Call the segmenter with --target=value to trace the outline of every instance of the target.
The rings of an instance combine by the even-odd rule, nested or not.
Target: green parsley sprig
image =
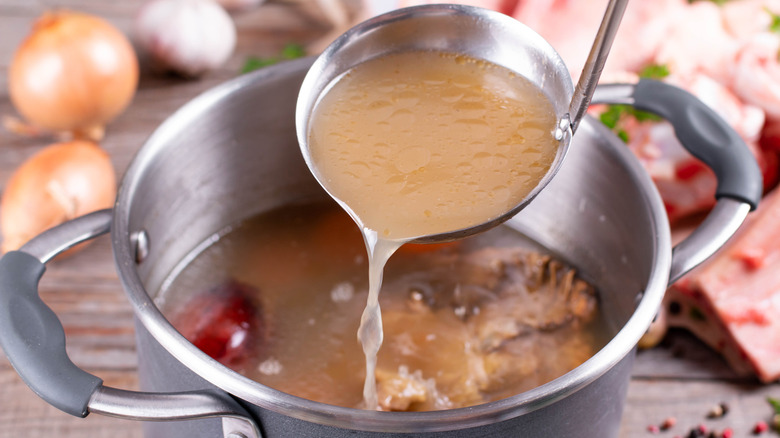
[[[780,399],[769,397],[767,399],[769,403],[773,408],[775,412],[772,419],[772,426],[776,432],[780,432]]]
[[[648,121],[661,121],[660,117],[654,114],[644,111],[638,110],[628,105],[617,104],[609,106],[599,117],[601,122],[613,131],[620,138],[628,144],[629,136],[627,131],[621,127],[622,121],[629,116],[641,122]],[[640,78],[659,80],[669,76],[670,72],[667,65],[662,64],[652,64],[643,68],[639,73]]]
[[[769,403],[773,408],[774,409],[776,414],[780,415],[780,399],[776,398],[768,397],[767,399]]]
[[[251,57],[247,58],[243,66],[240,70],[241,74],[247,73],[272,65],[276,64],[282,61],[290,60],[300,58],[306,56],[306,52],[304,47],[295,43],[291,43],[286,45],[285,45],[277,56],[269,57]]]
[[[769,31],[775,33],[780,33],[780,14],[775,13],[771,11],[767,6],[763,9],[770,15],[771,19],[771,21],[769,27]]]

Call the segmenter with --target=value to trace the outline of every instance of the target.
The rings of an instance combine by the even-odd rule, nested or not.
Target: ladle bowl
[[[311,157],[308,138],[312,112],[320,99],[334,82],[357,65],[372,59],[401,52],[432,51],[465,55],[503,67],[529,80],[542,90],[553,106],[558,126],[550,126],[559,142],[557,153],[551,166],[540,182],[520,203],[501,215],[471,227],[438,234],[418,237],[416,242],[432,242],[450,240],[474,234],[504,222],[526,206],[550,181],[560,167],[567,152],[572,135],[568,113],[574,90],[571,77],[562,59],[550,44],[534,31],[509,16],[490,10],[468,6],[436,4],[419,6],[393,11],[362,22],[338,38],[317,58],[305,78],[299,93],[295,117],[298,140],[306,163],[322,186],[360,223],[359,217],[328,188]]]

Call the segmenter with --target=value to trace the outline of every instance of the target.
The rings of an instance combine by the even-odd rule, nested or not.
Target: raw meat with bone
[[[667,312],[668,324],[686,327],[722,354],[737,371],[751,371],[765,383],[780,379],[780,278],[780,190],[775,190],[764,198],[761,205],[739,232],[717,255],[682,279],[670,288],[667,298],[667,307],[675,309],[674,313]]]

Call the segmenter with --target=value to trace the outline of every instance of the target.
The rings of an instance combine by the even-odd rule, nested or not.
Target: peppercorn
[[[676,423],[676,418],[674,417],[667,417],[661,425],[659,429],[664,431],[669,429],[673,427]]]
[[[657,434],[661,431],[660,430],[659,426],[655,425],[648,425],[647,427],[647,431],[653,434]]]
[[[723,430],[722,435],[721,433],[722,438],[733,438],[733,431],[731,428],[727,428]]]
[[[706,438],[707,434],[707,430],[706,426],[702,425],[700,425],[696,427],[691,429],[686,437],[687,438]]]
[[[724,416],[728,413],[729,408],[726,403],[720,403],[715,406],[708,412],[707,417],[710,418],[720,418]]]
[[[764,421],[758,421],[755,425],[753,429],[753,433],[754,435],[758,435],[762,434],[768,430],[768,424]]]

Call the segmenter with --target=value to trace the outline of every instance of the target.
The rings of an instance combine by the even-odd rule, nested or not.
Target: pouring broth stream
[[[312,112],[308,139],[313,170],[325,188],[360,225],[369,254],[369,296],[358,333],[366,358],[365,405],[366,409],[377,409],[375,370],[377,353],[382,343],[382,322],[378,299],[384,265],[392,254],[403,244],[417,238],[456,231],[487,222],[502,215],[521,203],[538,185],[550,169],[560,146],[553,133],[557,122],[553,107],[543,92],[528,80],[503,67],[467,56],[433,51],[417,51],[391,54],[359,64],[331,84]]]

